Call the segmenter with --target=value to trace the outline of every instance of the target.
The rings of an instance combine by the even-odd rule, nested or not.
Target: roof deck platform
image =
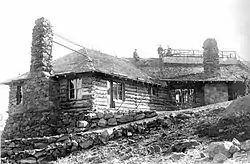
[[[163,55],[162,57],[163,63],[180,64],[203,64],[203,50],[194,50],[176,49],[168,49],[170,50],[165,50]],[[219,60],[221,64],[236,64],[237,62],[237,55],[236,51],[219,51]]]

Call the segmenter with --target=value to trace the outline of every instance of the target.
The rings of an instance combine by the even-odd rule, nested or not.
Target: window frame
[[[114,81],[113,84],[113,98],[114,100],[118,100],[125,101],[125,84],[122,82],[118,82]]]
[[[81,94],[79,98],[79,92],[82,88],[82,80],[84,79],[80,78],[74,78],[76,79],[72,79],[68,80],[68,99],[71,100],[77,100],[82,99],[81,95],[82,96]],[[72,95],[72,92],[74,97],[70,96]]]
[[[158,88],[154,87],[150,87],[152,86],[148,87],[148,94],[151,96],[158,96]]]
[[[16,88],[17,89],[16,92],[16,105],[18,105],[22,104],[23,100],[23,87],[21,85],[17,85]]]

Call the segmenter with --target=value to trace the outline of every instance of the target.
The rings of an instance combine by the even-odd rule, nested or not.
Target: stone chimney
[[[31,58],[31,63],[30,68],[29,79],[25,83],[23,87],[23,100],[24,110],[32,110],[36,111],[45,110],[51,109],[51,106],[55,106],[54,105],[51,100],[52,95],[54,87],[51,85],[55,83],[50,77],[52,74],[52,63],[51,65],[52,57],[52,39],[53,35],[51,27],[49,21],[44,18],[40,18],[35,21],[35,25],[33,29],[32,37]]]
[[[212,77],[216,76],[219,72],[220,68],[219,61],[219,54],[218,56],[219,51],[217,46],[217,42],[216,40],[212,38],[209,38],[204,41],[202,49],[203,48],[204,49],[203,54],[203,60],[204,72],[207,77]]]
[[[32,75],[37,73],[39,72],[41,73],[42,72],[46,74],[51,75],[52,71],[52,67],[51,63],[52,59],[52,39],[53,35],[50,23],[49,22],[49,21],[43,18],[42,18],[35,20],[35,25],[33,29],[32,38],[31,57],[31,61],[30,72]]]

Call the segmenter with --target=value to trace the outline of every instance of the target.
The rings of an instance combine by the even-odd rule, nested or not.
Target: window
[[[175,99],[177,103],[189,103],[194,101],[194,89],[175,89]]]
[[[82,79],[72,79],[74,80],[69,80],[69,99],[81,99],[82,97],[82,91],[81,93],[82,85]]]
[[[125,101],[125,88],[124,83],[121,83],[113,82],[113,98],[117,100],[121,100]]]
[[[154,87],[149,87],[148,89],[148,93],[149,95],[158,96],[158,89]]]
[[[16,100],[17,103],[15,104],[19,105],[22,101],[22,96],[23,98],[22,91],[22,87],[21,86],[17,86],[16,98],[17,102]]]

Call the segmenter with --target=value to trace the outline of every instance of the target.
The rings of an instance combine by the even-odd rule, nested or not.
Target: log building
[[[105,110],[110,108],[118,110],[171,110],[179,108],[184,108],[193,107],[235,99],[246,91],[246,78],[249,74],[248,68],[238,60],[230,52],[230,56],[222,53],[218,50],[217,43],[214,39],[209,39],[205,41],[203,47],[205,51],[199,52],[192,51],[192,54],[185,54],[185,51],[175,52],[174,53],[169,51],[156,59],[141,59],[137,60],[133,59],[120,58],[113,56],[91,49],[83,49],[77,52],[72,53],[56,60],[52,61],[52,55],[53,33],[49,22],[43,18],[37,20],[33,32],[30,71],[16,78],[7,81],[2,83],[10,86],[9,99],[9,114],[34,110],[42,111],[45,110],[84,110],[86,111]]]
[[[170,53],[169,50],[164,50],[165,53],[159,55],[159,58],[155,58],[143,59],[139,62],[135,62],[132,58],[127,58],[135,65],[154,79],[158,79],[169,87],[170,100],[173,105],[179,108],[185,108],[196,107],[235,99],[248,93],[248,87],[250,71],[249,66],[243,61],[239,60],[235,51],[219,51],[217,45],[216,39],[207,39],[203,45],[203,50],[184,50],[172,49]]]

